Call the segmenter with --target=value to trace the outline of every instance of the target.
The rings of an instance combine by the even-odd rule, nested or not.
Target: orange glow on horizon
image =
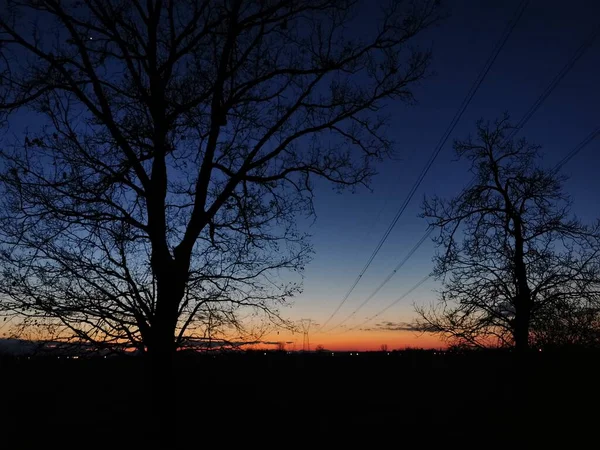
[[[331,334],[321,333],[313,335],[309,333],[310,350],[314,350],[318,345],[327,350],[338,351],[381,351],[382,345],[386,345],[388,350],[394,350],[410,348],[439,349],[448,346],[439,337],[426,334],[419,334],[409,331],[356,331],[345,333]],[[293,335],[268,335],[263,338],[263,342],[293,342],[285,346],[287,351],[302,350],[303,342],[303,336],[300,332]],[[275,345],[266,344],[255,348],[275,349]]]

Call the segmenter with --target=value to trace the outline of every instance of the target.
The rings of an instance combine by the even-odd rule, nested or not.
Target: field
[[[492,447],[526,443],[529,448],[557,447],[584,448],[596,446],[599,433],[600,354],[589,353],[536,354],[525,363],[517,363],[512,354],[495,352],[467,354],[410,351],[404,352],[347,354],[341,353],[305,354],[265,353],[222,354],[181,358],[178,362],[178,407],[173,416],[179,430],[171,448],[202,448],[254,442],[294,448],[304,441],[319,449],[326,442],[349,442],[369,448],[389,447],[398,448],[415,441],[426,447],[432,445]],[[6,448],[40,448],[40,443],[54,443],[83,448],[102,447],[119,448],[127,442],[140,445],[148,430],[142,414],[147,396],[144,386],[143,364],[136,358],[60,359],[55,358],[7,359],[1,360],[3,439],[14,444]]]

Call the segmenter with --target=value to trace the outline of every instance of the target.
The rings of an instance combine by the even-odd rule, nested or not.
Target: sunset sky
[[[337,194],[325,183],[318,183],[316,193],[316,221],[303,227],[313,236],[315,254],[305,273],[303,294],[294,299],[294,305],[282,312],[292,320],[309,319],[315,322],[309,334],[311,346],[320,345],[333,349],[377,349],[384,343],[390,348],[442,346],[441,342],[430,336],[419,336],[403,328],[415,317],[413,303],[428,303],[436,299],[437,282],[430,280],[373,321],[364,322],[405,293],[431,271],[434,248],[429,238],[387,285],[357,314],[329,333],[316,332],[337,307],[363,267],[398,210],[519,4],[520,0],[479,1],[450,1],[451,17],[439,26],[423,35],[422,44],[433,49],[433,75],[417,89],[417,104],[413,106],[398,105],[392,109],[392,137],[397,143],[398,159],[381,164],[370,193],[367,189]],[[566,9],[563,1],[532,1],[423,183],[375,260],[347,301],[323,330],[329,330],[350,315],[390,272],[423,235],[427,224],[417,216],[424,195],[436,194],[452,196],[471,180],[463,163],[455,161],[451,140],[464,138],[474,131],[475,121],[480,118],[493,120],[507,111],[515,123],[519,120],[586,39],[598,26],[600,3],[593,0],[575,0]],[[600,41],[598,37],[518,135],[543,146],[544,164],[551,168],[599,125],[600,90],[596,79],[600,70]],[[586,222],[595,221],[600,210],[598,169],[600,161],[600,143],[596,138],[565,167],[563,172],[571,177],[565,188],[574,200],[573,212]],[[295,347],[302,349],[302,335],[281,333],[269,336],[272,340],[296,342]]]
[[[315,217],[299,218],[299,229],[312,235],[314,254],[304,273],[303,292],[281,309],[282,317],[298,324],[310,321],[309,338],[312,350],[318,345],[333,350],[375,350],[386,344],[389,349],[409,347],[439,347],[445,345],[438,338],[413,332],[409,327],[415,316],[414,305],[434,303],[439,282],[431,278],[414,287],[432,272],[435,247],[429,237],[412,257],[362,309],[357,309],[424,235],[427,223],[418,216],[424,196],[436,194],[449,198],[457,194],[471,179],[465,162],[456,160],[451,141],[466,138],[475,131],[477,119],[494,120],[509,112],[513,123],[518,122],[584,42],[599,26],[600,2],[596,0],[574,0],[569,2],[532,0],[419,189],[371,265],[346,301],[338,308],[401,206],[517,9],[522,0],[449,0],[444,3],[450,15],[437,26],[420,35],[417,42],[424,49],[431,48],[433,55],[432,74],[415,88],[416,104],[391,103],[387,112],[391,118],[389,136],[395,143],[396,158],[380,164],[370,187],[339,193],[325,180],[315,180]],[[600,71],[600,36],[592,44],[517,136],[542,146],[543,165],[551,168],[600,125],[598,75]],[[562,169],[570,178],[564,188],[573,198],[573,212],[583,221],[589,223],[600,217],[600,180],[597,174],[600,166],[600,139],[595,139]],[[280,329],[261,337],[266,342],[289,342],[288,349],[302,350],[303,334]],[[10,133],[19,134],[33,122],[27,111],[20,111],[11,118]],[[366,27],[374,26],[374,12],[364,5],[359,17]]]

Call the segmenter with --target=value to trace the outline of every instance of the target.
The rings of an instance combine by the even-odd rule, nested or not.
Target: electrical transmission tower
[[[303,341],[302,350],[305,352],[310,351],[309,331],[312,323],[312,319],[301,319],[300,322],[301,327],[303,335]]]

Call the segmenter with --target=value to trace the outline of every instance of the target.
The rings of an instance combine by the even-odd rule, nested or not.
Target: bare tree
[[[549,312],[565,306],[575,311],[598,309],[600,305],[600,226],[589,227],[582,224],[570,215],[570,200],[562,190],[563,178],[554,171],[540,168],[539,149],[523,140],[514,142],[505,138],[511,130],[507,116],[493,124],[478,122],[477,139],[455,143],[455,149],[459,157],[468,158],[475,181],[452,200],[446,200],[435,197],[424,201],[423,214],[441,233],[434,239],[441,249],[436,256],[434,274],[443,280],[440,304],[417,308],[420,318],[417,323],[421,329],[441,334],[459,343],[482,346],[491,344],[514,345],[520,350],[526,350],[535,331],[547,328]]]
[[[380,111],[387,101],[412,102],[411,87],[425,76],[431,55],[412,46],[415,36],[437,20],[435,1],[391,2],[381,10],[376,26],[358,33],[350,29],[359,24],[357,2],[332,0],[211,1],[207,0],[81,0],[2,0],[0,7],[0,108],[7,119],[27,110],[28,129],[4,140],[2,151],[1,278],[2,312],[61,327],[63,336],[108,345],[128,339],[163,366],[186,338],[204,338],[240,327],[239,315],[261,312],[276,320],[277,306],[298,291],[299,285],[286,278],[289,270],[301,270],[311,252],[307,239],[294,225],[298,214],[312,213],[312,177],[321,177],[341,187],[366,184],[373,173],[372,163],[389,155],[393,145],[385,136],[385,118]]]
[[[540,309],[532,321],[532,345],[538,348],[554,349],[577,348],[581,349],[600,348],[600,307],[596,304],[591,304],[584,298],[579,298],[566,301],[556,302]]]

